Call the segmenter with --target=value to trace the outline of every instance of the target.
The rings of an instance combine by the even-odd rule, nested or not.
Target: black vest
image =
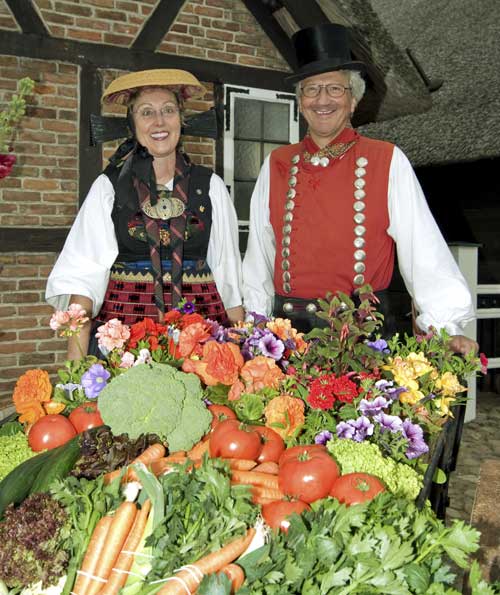
[[[212,170],[203,166],[193,165],[189,176],[188,199],[186,207],[186,229],[183,258],[187,260],[205,260],[208,248],[212,221],[212,206],[209,194],[210,181]],[[134,204],[116,195],[119,168],[110,164],[103,172],[110,179],[115,191],[115,199],[111,216],[113,221],[119,250],[117,261],[126,262],[149,259],[150,255],[149,244],[143,239],[138,239],[139,234],[131,235],[129,228],[135,225],[143,225],[136,193],[133,189],[128,195],[135,197]],[[171,259],[171,251],[170,246],[161,244],[161,259]],[[161,229],[168,233],[169,227],[169,220],[161,222]]]

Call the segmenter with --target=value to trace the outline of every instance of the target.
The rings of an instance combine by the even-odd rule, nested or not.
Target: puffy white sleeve
[[[102,173],[94,182],[71,228],[61,252],[48,279],[45,296],[48,303],[56,309],[64,310],[68,308],[71,295],[82,295],[92,300],[93,304],[92,317],[96,316],[101,308],[108,283],[110,270],[118,254],[118,250],[114,227],[111,217],[114,199],[114,190],[109,178]]]
[[[226,309],[242,305],[241,286],[242,281],[241,264],[241,258],[239,250],[238,225],[235,209],[223,180],[213,173],[210,180],[209,195],[212,205],[212,224],[207,253],[207,263],[210,268],[223,303]]]
[[[270,190],[270,157],[268,156],[264,161],[251,198],[250,211],[250,228],[247,248],[243,263],[243,287],[244,303],[246,311],[270,316],[273,310],[275,290],[274,285],[274,267],[276,248],[275,235],[270,220],[269,198]]]
[[[409,161],[402,151],[395,146],[390,169],[388,202],[390,222],[388,233],[396,241],[399,268],[407,289],[414,301],[419,314],[416,322],[421,329],[428,330],[431,325],[438,329],[444,328],[450,335],[462,334],[463,327],[475,317],[471,293],[431,213],[417,178]]]

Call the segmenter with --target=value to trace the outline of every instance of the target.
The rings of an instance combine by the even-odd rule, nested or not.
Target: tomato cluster
[[[61,414],[52,414],[46,415],[39,419],[30,429],[28,435],[28,442],[31,449],[36,452],[48,449],[50,450],[67,442],[77,434],[89,429],[103,425],[103,421],[99,412],[95,401],[90,401],[78,407],[73,410],[68,417]]]

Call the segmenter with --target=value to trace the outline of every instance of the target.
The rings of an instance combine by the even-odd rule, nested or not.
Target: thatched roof
[[[390,0],[371,0],[371,5],[397,45],[402,49],[410,48],[429,79],[444,78],[443,86],[432,94],[432,106],[428,111],[360,127],[362,133],[394,142],[400,146],[416,166],[469,161],[498,157],[500,153],[500,3],[496,0],[408,0],[401,3]]]

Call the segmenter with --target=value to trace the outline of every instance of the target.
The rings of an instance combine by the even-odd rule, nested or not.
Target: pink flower
[[[69,323],[70,317],[69,313],[66,311],[62,311],[58,310],[51,317],[49,325],[52,330],[58,330],[59,328]]]
[[[125,352],[121,357],[121,361],[119,365],[120,368],[127,368],[125,369],[131,368],[134,364],[135,360],[135,356],[131,353],[129,352]]]
[[[130,328],[117,319],[111,319],[105,324],[98,327],[96,335],[99,347],[104,347],[109,352],[116,348],[118,349],[122,348],[130,336]]]
[[[63,337],[66,336],[78,335],[82,327],[89,319],[86,315],[86,311],[78,304],[71,304],[67,311],[56,311],[51,318],[49,325],[54,330],[59,330],[59,336]]]
[[[0,179],[4,178],[10,174],[16,161],[16,156],[12,154],[0,154]]]

